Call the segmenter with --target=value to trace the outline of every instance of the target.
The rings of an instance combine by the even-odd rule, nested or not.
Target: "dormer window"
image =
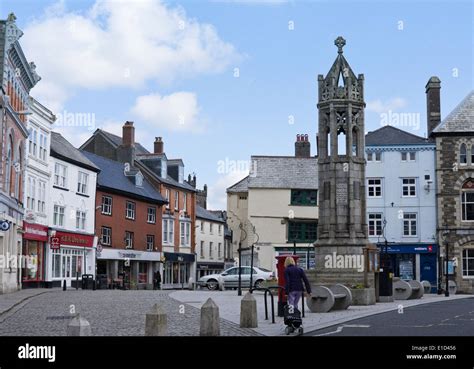
[[[135,183],[137,187],[142,187],[143,185],[143,175],[139,172],[138,172],[135,177]]]

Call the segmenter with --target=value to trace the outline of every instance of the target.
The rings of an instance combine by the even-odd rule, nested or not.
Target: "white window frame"
[[[221,236],[222,234],[222,226],[220,223],[218,226],[218,235]]]
[[[150,234],[147,234],[146,237],[146,245],[147,251],[153,251],[155,246],[155,236]],[[150,242],[151,239],[151,243]],[[151,245],[151,248],[150,246]]]
[[[187,212],[187,194],[185,193],[183,193],[183,212]]]
[[[64,227],[64,223],[65,207],[60,205],[54,205],[53,210],[53,225],[61,227]]]
[[[203,258],[205,257],[204,252],[204,246],[205,242],[204,241],[200,241],[200,257]]]
[[[111,196],[106,195],[102,195],[101,204],[101,214],[106,215],[112,215],[112,210],[113,200]],[[106,203],[106,200],[110,199],[110,203]]]
[[[112,228],[110,227],[102,226],[101,229],[101,244],[107,246],[111,246],[111,238]],[[105,241],[104,242],[104,237],[107,240]],[[104,233],[104,231],[105,230],[108,232]],[[109,234],[106,234],[107,233]]]
[[[403,237],[417,237],[418,235],[418,221],[417,223],[418,218],[417,213],[408,212],[403,214],[403,224],[402,222],[403,228],[402,226]],[[409,234],[405,234],[405,223],[408,222],[408,226]],[[415,233],[413,233],[413,225],[414,223]]]
[[[191,223],[189,222],[180,222],[180,246],[183,247],[190,247],[190,229]]]
[[[170,198],[170,191],[169,189],[165,189],[165,197],[167,201],[166,208],[166,209],[170,209],[170,202],[169,204]]]
[[[367,197],[370,198],[382,198],[383,196],[382,183],[382,179],[380,178],[367,178]],[[376,195],[377,191],[375,190],[378,188],[380,188],[380,195],[378,196]],[[374,184],[376,183],[370,184],[371,181],[379,181],[379,184]],[[375,194],[371,196],[370,193],[370,189],[373,188],[373,192]]]
[[[469,201],[468,203],[467,198],[467,194],[470,193],[474,193],[473,191],[466,190],[462,190],[461,195],[461,221],[464,222],[474,222],[474,219],[467,219],[467,205],[472,204],[474,204],[474,202]],[[464,219],[464,215],[466,215],[466,219]],[[463,200],[466,199],[466,201]]]
[[[462,278],[465,279],[474,279],[474,269],[465,268],[469,266],[469,260],[474,260],[474,249],[472,248],[466,248],[462,250]],[[468,255],[472,253],[472,256]]]
[[[379,236],[383,234],[383,226],[382,213],[369,213],[368,216],[368,228],[369,236]],[[374,232],[372,234],[371,231],[371,223],[373,223],[373,228]],[[377,232],[378,226],[379,223],[380,225],[380,233]]]
[[[154,224],[156,223],[156,207],[149,206],[147,209],[147,223]]]
[[[87,195],[88,187],[88,179],[89,175],[87,173],[80,171],[79,170],[78,174],[77,193],[85,195]]]
[[[162,221],[163,225],[162,234],[163,244],[170,246],[174,245],[174,219],[170,218],[164,218]]]
[[[417,186],[417,182],[416,178],[402,178],[402,197],[417,197],[417,192],[416,188]],[[405,190],[406,189],[408,194],[406,195],[404,194]],[[413,195],[412,193],[412,189],[414,193]]]
[[[177,191],[175,191],[174,205],[174,209],[177,210],[179,210],[179,192]]]
[[[46,212],[45,199],[46,201],[46,182],[41,180],[38,180],[38,198],[37,211],[40,213],[45,214]]]
[[[54,185],[58,187],[65,188],[67,188],[67,166],[57,162],[55,163],[54,176]]]
[[[85,230],[86,226],[86,212],[82,210],[76,210],[76,229],[81,230]]]
[[[136,206],[135,202],[130,201],[126,201],[126,211],[125,218],[131,220],[135,220],[136,212]],[[132,205],[131,207],[128,205]]]
[[[129,231],[125,231],[125,248],[128,249],[133,249],[134,247],[134,232]]]

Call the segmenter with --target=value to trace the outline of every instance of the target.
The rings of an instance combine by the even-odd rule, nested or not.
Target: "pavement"
[[[168,316],[168,336],[200,336],[200,310],[185,303],[179,302],[169,296],[171,291],[101,290],[79,290],[71,289],[64,291],[57,289],[39,290],[35,289],[16,292],[9,294],[0,295],[0,336],[65,336],[68,323],[77,312],[90,323],[93,336],[144,336],[146,314],[151,311],[154,304],[158,303],[162,305]],[[220,320],[221,336],[257,336],[260,334],[250,329],[240,328],[238,324],[222,319]]]
[[[460,300],[474,297],[473,295],[451,295],[450,297],[428,294],[417,300],[410,300],[398,301],[387,303],[378,303],[374,305],[364,306],[350,306],[347,310],[337,311],[326,313],[311,313],[307,307],[305,309],[305,318],[303,318],[303,324],[305,332],[310,332],[341,324],[357,319],[392,311],[404,311],[406,308],[439,302]],[[240,301],[246,292],[243,292],[242,296],[238,296],[236,291],[210,291],[204,290],[190,291],[185,290],[181,291],[176,291],[170,294],[172,298],[199,309],[210,296],[219,307],[219,311],[220,317],[232,322],[236,324],[240,324]],[[283,318],[277,316],[277,297],[275,297],[275,324],[271,323],[271,301],[268,297],[269,320],[265,320],[264,305],[264,293],[255,290],[253,294],[257,301],[258,328],[253,329],[258,333],[269,336],[274,336],[285,335],[284,329]]]

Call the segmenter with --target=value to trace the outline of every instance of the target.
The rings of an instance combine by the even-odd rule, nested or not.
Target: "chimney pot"
[[[430,137],[432,132],[441,121],[440,102],[440,94],[441,82],[439,78],[435,76],[432,76],[427,83],[425,87],[426,91],[427,111],[427,136]]]
[[[295,157],[301,158],[306,157],[310,157],[310,143],[308,140],[308,135],[306,134],[298,134],[297,136],[297,140],[295,143]]]

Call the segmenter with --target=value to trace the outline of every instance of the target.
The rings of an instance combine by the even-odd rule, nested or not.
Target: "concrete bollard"
[[[67,287],[66,286],[66,280],[64,280],[63,283],[63,291],[66,291]]]
[[[152,309],[150,313],[146,314],[145,331],[145,336],[168,336],[168,328],[167,315],[162,306],[158,304],[155,304]]]
[[[200,332],[200,336],[220,336],[220,329],[219,308],[214,301],[210,298],[204,303],[201,309]]]
[[[89,322],[85,319],[83,317],[82,319],[78,313],[71,321],[68,325],[67,328],[67,336],[91,336],[91,328]]]
[[[257,303],[253,295],[248,291],[241,301],[240,328],[258,328],[257,309]]]

